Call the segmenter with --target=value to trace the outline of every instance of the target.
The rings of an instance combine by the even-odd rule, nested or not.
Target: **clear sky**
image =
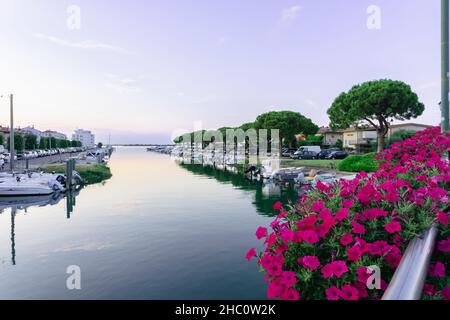
[[[439,124],[440,30],[440,0],[207,0],[2,0],[0,11],[0,92],[16,94],[16,124],[23,127],[32,124],[41,129],[55,129],[68,133],[77,128],[91,129],[106,143],[109,132],[113,143],[166,143],[176,130],[192,130],[196,121],[201,121],[205,129],[236,125],[254,120],[258,114],[272,110],[295,110],[311,118],[319,125],[328,125],[326,111],[337,95],[359,82],[382,78],[401,80],[411,85],[426,106],[425,114],[414,122]],[[381,11],[381,29],[374,30],[367,27],[369,5],[377,5]],[[0,102],[0,125],[8,125],[8,101],[3,98]],[[80,30],[76,28],[76,15],[66,13],[70,4],[81,8]]]

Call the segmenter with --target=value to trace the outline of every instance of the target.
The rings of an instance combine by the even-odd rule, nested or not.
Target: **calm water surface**
[[[73,211],[68,218],[67,199],[54,199],[52,205],[27,207],[24,203],[11,207],[0,198],[0,299],[45,299],[49,298],[66,299],[264,299],[266,288],[262,274],[258,273],[255,263],[249,263],[244,259],[248,248],[258,245],[253,233],[259,225],[267,225],[273,220],[269,216],[274,202],[279,199],[278,190],[268,189],[234,175],[191,166],[184,167],[172,162],[168,156],[150,153],[141,148],[123,148],[116,149],[110,162],[113,178],[105,183],[84,188],[76,197]],[[81,268],[81,290],[68,291],[66,287],[66,268],[74,264]],[[282,192],[282,198],[295,196],[290,192]],[[38,199],[44,204],[52,199]]]

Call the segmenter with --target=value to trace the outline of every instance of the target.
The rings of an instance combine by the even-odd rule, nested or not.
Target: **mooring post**
[[[73,159],[69,159],[66,163],[66,188],[67,190],[71,190],[72,184],[73,170]]]

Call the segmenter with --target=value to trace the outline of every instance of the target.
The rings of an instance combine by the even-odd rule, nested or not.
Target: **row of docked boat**
[[[23,173],[0,173],[0,197],[32,196],[49,195],[55,193],[62,193],[66,191],[67,179],[65,175],[39,172],[25,172]],[[84,182],[80,175],[74,171],[72,185],[81,184]]]
[[[165,146],[161,145],[153,145],[155,146],[151,146],[147,147],[147,151],[150,152],[152,152],[164,154],[171,154],[175,147],[174,145],[169,145]]]

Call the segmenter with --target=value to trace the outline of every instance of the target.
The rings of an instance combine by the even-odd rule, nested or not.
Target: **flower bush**
[[[447,208],[449,199],[450,164],[442,158],[450,149],[450,136],[440,133],[439,128],[432,128],[418,133],[411,138],[393,145],[378,156],[379,168],[372,176],[361,171],[354,180],[342,180],[333,184],[318,184],[316,188],[304,195],[294,204],[277,203],[273,209],[279,213],[268,229],[259,227],[256,238],[264,240],[265,250],[258,254],[253,247],[247,255],[247,260],[256,257],[260,270],[266,274],[269,298],[287,300],[304,299],[352,300],[381,298],[398,265],[409,242],[434,224],[438,225],[440,233],[437,249],[424,290],[424,299],[450,299],[448,269],[450,246]],[[381,271],[381,288],[369,291],[367,280],[371,277],[369,266],[378,266]]]

